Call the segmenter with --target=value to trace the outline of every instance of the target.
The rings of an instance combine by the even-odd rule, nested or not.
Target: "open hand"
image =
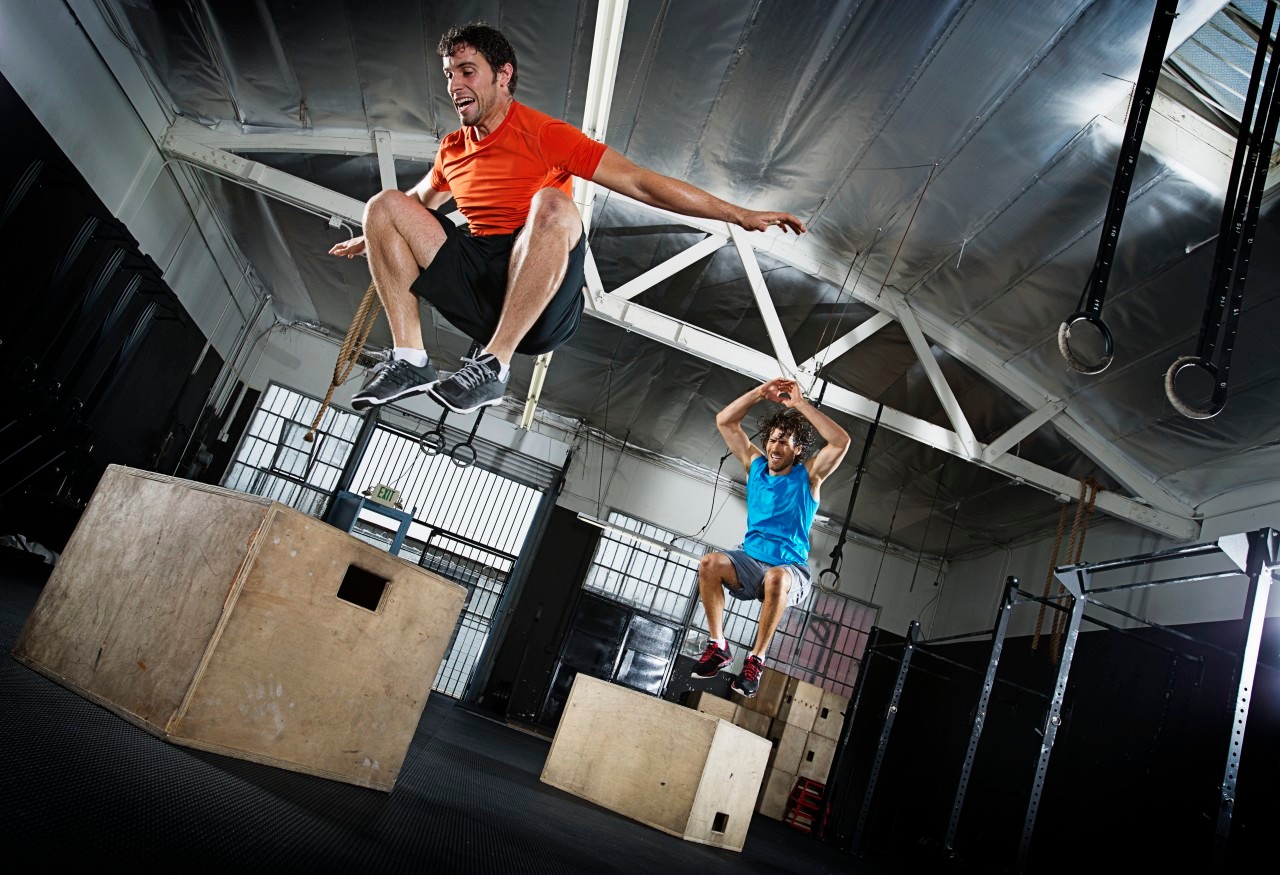
[[[345,256],[348,258],[353,258],[364,253],[366,249],[365,238],[361,235],[339,243],[335,245],[329,250],[329,254],[339,256]]]
[[[771,227],[777,227],[785,232],[789,231],[799,235],[806,231],[804,224],[794,215],[784,212],[756,211],[745,211],[738,224],[746,230],[751,231],[764,231]]]

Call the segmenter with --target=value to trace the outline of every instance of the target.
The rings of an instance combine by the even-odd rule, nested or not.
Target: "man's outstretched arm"
[[[755,387],[725,407],[716,417],[717,427],[729,449],[748,472],[755,457],[764,455],[763,451],[750,442],[749,437],[741,427],[741,423],[756,404],[764,400],[779,401],[778,385],[784,381],[775,379]]]
[[[806,230],[802,222],[791,213],[749,210],[724,201],[688,183],[662,175],[636,164],[612,148],[607,148],[591,180],[595,183],[649,205],[679,214],[728,222],[752,231],[762,231],[774,226],[800,235]]]

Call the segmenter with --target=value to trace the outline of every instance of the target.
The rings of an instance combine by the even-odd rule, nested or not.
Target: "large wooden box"
[[[112,465],[105,473],[12,651],[16,659],[141,727],[173,743],[387,791],[393,787],[465,597],[464,589],[284,505],[230,490]]]
[[[735,851],[742,850],[771,747],[768,742],[720,718],[578,673],[571,690],[541,776],[542,781],[669,834],[691,841]]]

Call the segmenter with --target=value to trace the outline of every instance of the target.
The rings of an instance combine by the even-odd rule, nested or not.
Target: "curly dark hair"
[[[441,38],[437,49],[438,55],[442,58],[448,57],[463,46],[470,46],[487,61],[494,72],[495,78],[499,68],[504,64],[511,63],[512,71],[508,84],[509,93],[514,95],[517,83],[517,65],[515,51],[508,39],[498,30],[482,21],[451,27]]]
[[[775,429],[781,430],[783,438],[790,436],[797,447],[797,461],[803,461],[817,442],[817,433],[807,419],[793,408],[784,408],[767,417],[761,417],[758,423],[763,444],[767,442]]]

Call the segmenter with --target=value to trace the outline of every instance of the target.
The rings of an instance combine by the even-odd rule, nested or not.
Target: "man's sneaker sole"
[[[484,407],[501,404],[505,397],[505,392],[503,396],[468,407],[463,407],[455,406],[436,393],[433,386],[429,393],[431,398],[439,404],[452,412],[459,414],[466,414],[474,412]]]
[[[717,677],[728,665],[720,667],[714,673],[707,675],[701,674],[696,671],[691,672],[691,677],[701,679],[711,679]]]
[[[738,688],[736,681],[730,685],[730,690],[746,698],[754,698],[756,694],[755,692],[747,693]]]
[[[431,392],[440,381],[437,381],[409,388],[386,398],[353,398],[351,402],[352,409],[359,412],[373,407],[382,406],[404,398]]]

